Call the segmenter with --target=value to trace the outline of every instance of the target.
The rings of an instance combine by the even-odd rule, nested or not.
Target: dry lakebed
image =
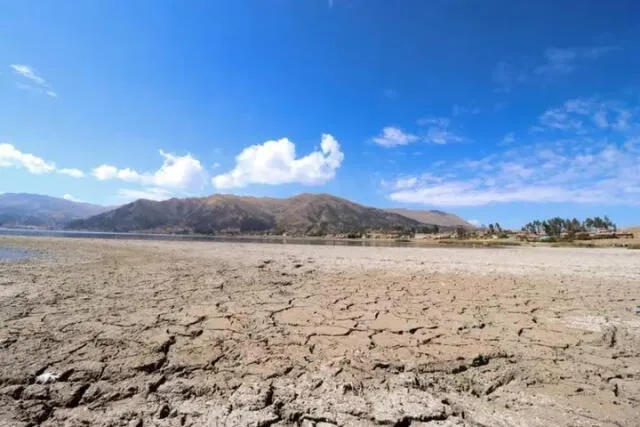
[[[372,426],[640,426],[640,316],[635,311],[640,302],[640,251],[617,249],[542,248],[521,247],[501,249],[348,247],[243,243],[115,240],[0,236],[0,248],[27,251],[33,257],[0,261],[0,426]]]

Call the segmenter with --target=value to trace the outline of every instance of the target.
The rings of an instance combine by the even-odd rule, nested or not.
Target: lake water
[[[0,262],[21,260],[25,259],[31,256],[31,255],[28,251],[20,249],[8,248],[4,248],[0,247]]]
[[[84,231],[50,230],[26,229],[9,229],[0,227],[0,235],[35,236],[46,236],[80,238],[120,239],[155,240],[178,241],[205,241],[220,242],[286,244],[324,245],[345,246],[389,246],[400,247],[413,246],[409,243],[390,240],[367,240],[361,239],[341,240],[337,240],[317,238],[302,238],[264,237],[244,237],[222,236],[192,235],[166,234],[136,233],[98,232]]]

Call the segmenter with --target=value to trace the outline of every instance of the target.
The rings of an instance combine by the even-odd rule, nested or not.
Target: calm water
[[[286,244],[325,245],[344,246],[385,246],[404,247],[413,245],[406,242],[368,240],[357,239],[349,240],[336,240],[315,238],[307,238],[257,237],[241,237],[219,236],[163,234],[129,233],[103,232],[52,230],[18,229],[9,229],[0,227],[0,235],[39,236],[48,236],[78,238],[121,239],[154,240],[181,241],[199,241],[251,243]]]
[[[4,248],[0,247],[0,262],[21,260],[25,259],[31,256],[31,255],[28,251],[20,249],[8,248]]]

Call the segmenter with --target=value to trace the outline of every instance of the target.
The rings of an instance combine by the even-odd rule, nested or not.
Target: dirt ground
[[[514,248],[500,249],[342,247],[266,244],[0,237],[0,247],[35,249],[36,259],[0,263],[0,426],[284,426],[379,425],[416,426],[636,426],[640,424],[640,317],[634,310],[640,303],[640,252],[621,249]]]

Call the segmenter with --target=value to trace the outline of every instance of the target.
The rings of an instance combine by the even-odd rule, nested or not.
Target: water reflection
[[[22,229],[14,229],[0,228],[0,235],[39,236],[71,237],[78,238],[121,239],[155,240],[178,241],[203,241],[249,243],[286,244],[321,245],[346,246],[402,247],[412,246],[407,242],[401,242],[390,240],[375,240],[359,239],[339,240],[316,238],[293,238],[265,236],[247,237],[192,235],[166,234],[132,233],[77,231]]]
[[[0,262],[9,261],[13,261],[25,259],[29,257],[30,253],[26,250],[10,248],[4,248],[0,247]]]

